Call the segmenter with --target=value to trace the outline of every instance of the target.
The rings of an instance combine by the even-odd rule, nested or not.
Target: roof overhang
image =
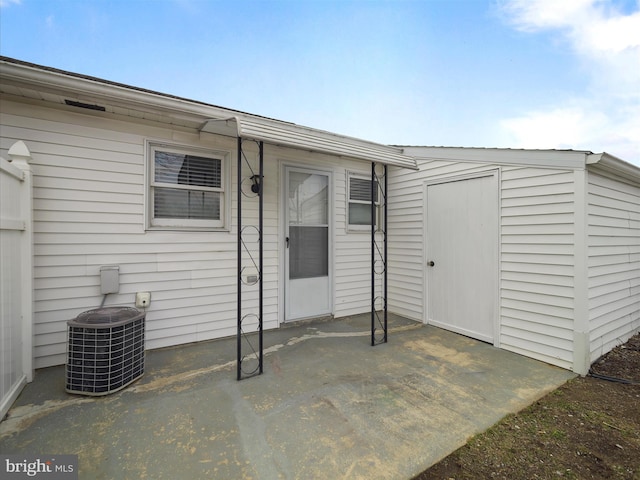
[[[33,64],[5,57],[0,57],[0,79],[2,84],[12,86],[11,92],[31,92],[21,95],[63,105],[68,98],[83,103],[105,106],[104,112],[108,114],[127,115],[135,118],[160,122],[211,133],[257,140],[271,144],[359,159],[418,170],[416,159],[404,153],[402,148],[380,144],[238,111],[106,80]]]
[[[601,153],[588,155],[586,159],[587,167],[591,165],[595,166],[595,165],[621,177],[634,181],[636,183],[640,183],[640,168],[619,158],[605,152]]]
[[[417,170],[417,163],[415,158],[404,154],[402,149],[375,143],[355,138],[284,122],[258,117],[236,116],[224,119],[210,119],[202,126],[201,131],[205,132],[236,136],[265,142],[270,144],[317,152],[365,160],[390,165]]]

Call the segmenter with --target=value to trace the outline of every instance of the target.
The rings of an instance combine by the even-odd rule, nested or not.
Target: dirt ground
[[[418,476],[413,480],[442,479],[528,479],[629,479],[640,480],[640,333],[618,347],[592,365],[591,376],[575,378],[517,414],[508,416],[489,430],[469,440],[467,444]]]

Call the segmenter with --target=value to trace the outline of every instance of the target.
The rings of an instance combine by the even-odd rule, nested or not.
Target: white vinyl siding
[[[35,368],[63,364],[66,360],[67,321],[101,304],[99,270],[102,265],[120,265],[120,292],[107,297],[105,305],[133,305],[136,291],[151,291],[152,300],[146,316],[146,346],[150,349],[228,336],[236,333],[236,293],[237,159],[235,139],[143,121],[124,121],[3,100],[1,106],[2,135],[0,149],[4,153],[17,140],[23,140],[32,151],[34,176],[35,281],[34,330]],[[346,201],[346,171],[367,172],[371,163],[265,145],[264,212],[264,328],[276,328],[282,318],[280,310],[280,254],[283,248],[280,227],[280,190],[279,165],[283,162],[332,170],[334,182],[333,214],[334,222],[333,266],[335,285],[333,314],[337,317],[366,312],[370,307],[370,236],[365,233],[347,234]],[[145,145],[146,141],[191,147],[200,151],[229,152],[230,189],[226,197],[230,203],[231,231],[145,231]],[[257,225],[257,201],[243,206],[243,223]],[[253,142],[246,142],[245,152],[251,160],[257,157],[257,148]],[[246,295],[247,311],[258,299]]]
[[[591,341],[591,362],[595,360],[615,346],[623,342],[640,329],[640,187],[599,173],[597,168],[591,168],[588,177],[588,282]]]
[[[105,305],[132,305],[137,291],[150,291],[153,297],[146,317],[147,349],[235,335],[236,331],[237,176],[236,138],[198,132],[195,128],[157,123],[152,117],[137,120],[114,113],[86,112],[63,106],[49,107],[35,97],[22,104],[5,95],[0,102],[0,156],[17,140],[23,140],[31,151],[34,185],[34,341],[36,369],[66,362],[67,321],[101,303],[99,272],[101,265],[120,265],[120,293],[108,295]],[[498,170],[500,206],[499,323],[497,346],[566,368],[582,368],[584,361],[574,358],[575,345],[586,345],[592,361],[640,329],[640,194],[638,184],[614,176],[600,164],[589,164],[586,172],[583,152],[524,151],[406,147],[405,153],[422,158],[417,172],[390,166],[388,181],[388,307],[393,312],[418,321],[425,320],[424,196],[426,182]],[[281,188],[283,165],[297,165],[333,173],[331,266],[334,280],[333,313],[336,318],[367,312],[371,301],[371,238],[369,229],[351,231],[348,224],[348,172],[370,172],[369,162],[265,144],[264,211],[264,328],[275,328],[283,320],[282,255],[284,248]],[[182,146],[208,152],[228,152],[226,231],[181,231],[146,230],[146,158],[148,142]],[[257,225],[257,201],[243,206],[243,223]],[[255,142],[247,142],[245,153],[252,161],[258,156]],[[246,295],[247,311],[257,304],[256,295]]]
[[[233,139],[207,137],[206,143],[197,135],[146,125],[110,120],[6,102],[2,104],[2,150],[20,138],[32,149],[34,177],[35,323],[34,330],[35,366],[38,368],[65,363],[67,321],[82,312],[100,305],[99,269],[101,265],[120,265],[120,292],[107,297],[105,305],[132,305],[137,291],[152,291],[152,301],[146,317],[147,349],[232,335],[236,330],[236,236],[228,232],[145,232],[144,197],[145,140],[151,138],[205,148],[231,150],[236,146]],[[277,267],[275,227],[268,226],[265,238],[265,328],[277,327]],[[269,198],[265,214],[273,224],[277,196],[274,191]]]
[[[371,300],[371,242],[370,229],[352,232],[347,223],[347,180],[349,171],[366,172],[370,167],[370,162],[334,157],[318,153],[306,154],[292,150],[269,147],[267,150],[269,158],[277,159],[284,164],[329,170],[333,173],[333,197],[330,201],[330,205],[333,210],[333,241],[330,248],[333,254],[331,258],[334,280],[333,312],[335,318],[366,312],[370,310]]]
[[[387,230],[388,240],[388,307],[390,311],[418,321],[423,321],[424,311],[423,297],[424,293],[423,226],[423,202],[422,181],[417,171],[408,176],[408,171],[394,168],[389,170],[387,202],[388,206],[388,226]]]
[[[574,179],[572,171],[529,168],[503,167],[501,178],[501,319],[500,344],[502,348],[570,369],[573,360],[574,268]]]
[[[418,320],[424,320],[424,216],[424,181],[471,175],[500,167],[500,257],[499,326],[497,344],[502,348],[566,368],[573,368],[574,268],[574,179],[572,169],[542,168],[502,165],[493,162],[490,153],[480,150],[472,152],[476,156],[484,155],[484,161],[468,162],[440,159],[418,161],[420,172],[411,172],[394,168],[389,181],[389,307],[393,312]],[[409,147],[404,152],[419,157],[423,154],[435,152],[432,148]],[[462,159],[465,155],[465,149],[459,149]]]
[[[423,321],[425,317],[425,296],[424,219],[424,184],[427,180],[453,177],[486,171],[488,167],[484,164],[473,164],[451,161],[433,160],[435,161],[418,160],[419,172],[395,168],[389,169],[388,192],[388,262],[389,266],[388,277],[388,303],[390,311],[415,320]],[[408,148],[405,153],[420,156],[420,147]]]

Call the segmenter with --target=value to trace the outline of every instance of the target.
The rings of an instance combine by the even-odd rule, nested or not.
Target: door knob
[[[427,262],[427,265],[431,267],[432,267],[436,264],[435,263],[434,261],[431,261]]]

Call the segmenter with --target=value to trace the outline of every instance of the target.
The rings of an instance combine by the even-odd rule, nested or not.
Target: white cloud
[[[571,19],[575,19],[581,21],[580,17],[584,14],[585,10],[594,2],[590,0],[507,0],[501,3],[502,8],[511,23],[520,30],[533,32],[550,28],[562,28],[571,23]]]
[[[527,32],[535,32],[555,29],[560,30],[568,37],[576,51],[588,55],[594,55],[600,52],[609,52],[618,53],[626,49],[640,46],[640,10],[627,15],[620,12],[610,0],[506,0],[502,5],[503,10],[506,14],[508,19],[517,29]]]
[[[13,4],[19,5],[21,2],[21,0],[0,0],[0,8],[8,7],[9,6]]]
[[[545,111],[537,111],[529,112],[527,116],[504,120],[501,125],[516,135],[519,145],[524,148],[570,148],[574,145],[583,144],[588,138],[591,130],[606,123],[607,119],[605,115],[600,114],[592,117],[580,107],[563,107]]]
[[[584,49],[587,54],[605,52],[620,53],[627,49],[632,49],[640,46],[640,11],[631,15],[625,16],[619,14],[608,18],[595,18],[593,23],[574,27],[574,34],[577,40],[580,44],[584,45]]]
[[[640,108],[624,106],[620,109],[609,112],[600,110],[595,106],[591,106],[588,101],[583,100],[572,106],[564,106],[552,109],[528,112],[525,116],[503,120],[500,125],[512,134],[517,147],[539,149],[569,149],[606,151],[629,161],[638,162],[640,131]]]
[[[520,117],[503,120],[502,126],[511,136],[517,147],[552,148],[572,148],[605,151],[640,164],[640,2],[636,6],[635,11],[625,14],[618,9],[612,0],[506,0],[500,4],[509,21],[516,29],[533,34],[544,31],[556,32],[567,41],[575,55],[587,65],[590,84],[588,91],[567,100],[564,104],[524,113]]]

